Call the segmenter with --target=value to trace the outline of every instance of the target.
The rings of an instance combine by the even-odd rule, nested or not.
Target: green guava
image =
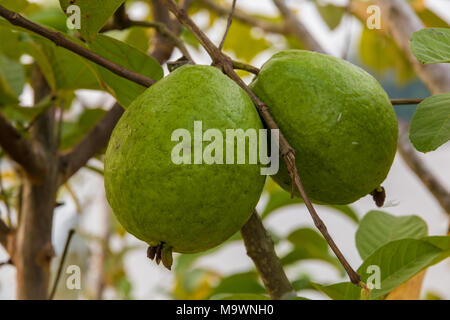
[[[396,152],[398,131],[397,119],[389,98],[376,79],[360,68],[343,60],[314,52],[299,50],[287,50],[276,54],[267,61],[249,87],[269,106],[270,112],[291,145],[296,151],[296,164],[306,192],[312,200],[319,203],[336,204],[346,204],[351,203],[379,188],[389,172]],[[291,191],[291,180],[283,161],[280,170],[273,178],[284,189]]]
[[[260,172],[261,165],[257,164],[194,164],[194,121],[201,121],[203,133],[209,129],[217,129],[223,136],[224,149],[227,129],[263,129],[262,123],[251,100],[243,90],[215,67],[186,65],[179,68],[148,89],[132,103],[121,118],[113,132],[105,156],[105,186],[107,198],[117,218],[127,231],[150,245],[148,255],[152,258],[159,255],[164,258],[161,248],[183,253],[195,253],[217,246],[239,230],[251,215],[260,197],[266,179]],[[191,163],[174,164],[172,154],[179,143],[188,143],[178,152],[191,159]],[[172,140],[172,135],[176,129],[186,129],[190,135],[189,141]],[[215,138],[200,144],[204,150]]]

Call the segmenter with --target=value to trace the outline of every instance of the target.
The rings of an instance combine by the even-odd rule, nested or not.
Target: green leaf
[[[150,36],[149,31],[147,28],[139,27],[132,27],[128,29],[128,32],[124,41],[131,46],[136,48],[142,51],[143,52],[147,52],[149,48],[150,44]]]
[[[287,206],[295,204],[302,204],[304,203],[302,199],[298,197],[291,198],[290,194],[276,185],[274,187],[272,182],[268,182],[268,186],[266,189],[269,195],[269,199],[267,203],[262,212],[261,217],[263,219],[267,218],[270,214],[274,213],[278,209]],[[343,214],[348,217],[355,222],[359,221],[358,217],[356,213],[350,206],[346,205],[325,205]]]
[[[36,105],[32,107],[26,107],[15,105],[11,105],[3,107],[2,111],[9,120],[13,122],[17,122],[22,124],[29,123],[33,122],[36,118],[39,115],[53,105],[54,102],[51,95],[49,95],[43,99]]]
[[[295,290],[296,291],[304,290],[309,289],[313,289],[314,291],[315,287],[312,284],[310,279],[308,275],[303,275],[298,278],[290,282]]]
[[[281,258],[281,263],[284,265],[292,264],[302,260],[307,260],[311,259],[324,261],[334,266],[337,270],[342,271],[341,266],[336,258],[329,253],[327,242],[323,237],[314,230],[309,228],[299,228],[291,233],[287,238],[288,241],[292,243],[294,247],[288,254]]]
[[[264,219],[271,214],[276,210],[282,207],[294,204],[304,203],[302,199],[298,197],[291,198],[290,194],[279,187],[278,189],[273,191],[269,196],[269,199],[264,209],[263,210],[261,215],[262,219]]]
[[[174,270],[177,276],[179,276],[187,271],[194,263],[198,259],[203,256],[211,254],[219,250],[231,242],[236,241],[242,240],[240,232],[236,232],[236,233],[223,243],[220,245],[208,250],[202,252],[191,254],[181,254],[176,258],[174,266]]]
[[[357,223],[359,222],[359,219],[355,211],[348,205],[325,205],[328,207],[334,209],[348,217],[353,221]]]
[[[0,0],[0,5],[10,10],[18,12],[23,11],[28,5],[28,4],[27,0]]]
[[[246,293],[259,294],[267,292],[262,285],[258,281],[258,276],[257,272],[245,272],[231,275],[221,279],[220,283],[213,289],[212,295],[215,295],[223,293],[233,294]]]
[[[352,283],[348,282],[342,282],[334,284],[325,286],[319,284],[313,283],[312,285],[318,290],[324,293],[329,297],[334,300],[360,300],[360,295],[361,289],[357,286]]]
[[[424,23],[426,27],[448,28],[449,24],[444,20],[432,11],[429,9],[424,7],[422,10],[415,11],[419,17]]]
[[[17,104],[19,97],[22,91],[26,81],[25,72],[22,65],[18,62],[11,59],[0,53],[0,106],[2,105]]]
[[[316,6],[320,15],[325,22],[331,30],[334,30],[340,23],[346,11],[345,7],[333,5],[334,4],[327,4],[323,5],[316,2]]]
[[[211,298],[211,300],[270,300],[270,298],[266,296],[257,294],[245,293],[246,294],[241,294],[223,295],[219,295]]]
[[[365,64],[380,75],[384,75],[388,70],[396,70],[396,78],[399,83],[403,83],[415,78],[416,76],[411,64],[404,51],[400,49],[393,38],[387,34],[376,29],[371,30],[364,26],[361,36],[359,47],[359,51],[361,59]]]
[[[77,121],[78,122],[64,122],[62,126],[61,142],[60,147],[61,150],[69,149],[79,142],[97,123],[104,115],[106,111],[102,109],[86,109],[81,115]]]
[[[423,64],[450,62],[450,29],[446,28],[426,28],[413,33],[410,40],[410,48],[417,59]]]
[[[361,276],[363,282],[367,282],[367,279],[372,275],[367,272],[368,267],[374,265],[380,267],[380,289],[373,289],[370,298],[375,299],[379,298],[388,293],[403,283],[407,281],[415,275],[426,268],[439,262],[450,255],[450,250],[446,251],[424,240],[408,239],[403,239],[390,242],[373,252],[363,263],[357,271]]]
[[[86,41],[92,41],[100,30],[124,1],[125,0],[59,0],[61,7],[66,14],[67,12],[67,8],[72,5],[76,5],[80,7],[81,21],[81,28],[80,33]]]
[[[450,139],[450,93],[445,93],[432,96],[426,99],[419,104],[416,111],[413,116],[410,126],[410,139],[414,146],[418,151],[425,152],[433,151]]]
[[[376,250],[387,243],[393,241],[407,238],[418,239],[427,236],[427,224],[419,217],[414,215],[397,217],[381,211],[369,211],[361,221],[355,236],[356,240],[356,246],[363,261]]]
[[[38,10],[28,15],[28,18],[32,21],[38,24],[47,26],[60,31],[65,32],[67,31],[66,23],[67,19],[66,15],[63,13],[59,7],[43,7]]]
[[[2,44],[0,47],[0,53],[2,53],[9,58],[15,60],[19,60],[20,56],[22,55],[23,51],[20,40],[20,33],[12,30],[12,29],[6,26],[0,26],[0,37]]]
[[[163,77],[163,70],[159,64],[154,58],[135,48],[123,42],[104,35],[99,35],[88,47],[92,50],[105,58],[136,72],[151,78],[157,81]],[[113,94],[124,108],[128,107],[130,103],[146,89],[146,88],[138,84],[115,74],[103,67],[97,66],[99,73],[106,84],[111,94]]]
[[[224,50],[233,52],[239,60],[242,60],[246,62],[251,62],[256,55],[265,50],[271,47],[271,45],[264,37],[256,38],[252,32],[252,27],[248,25],[235,20],[230,27],[228,35],[224,44]]]
[[[49,40],[38,37],[33,37],[32,40],[26,41],[25,45],[29,54],[33,56],[41,69],[49,85],[54,91],[61,90],[92,89],[101,89],[98,75],[94,64],[72,52],[64,48],[57,46]],[[83,46],[82,42],[74,38],[69,39]]]

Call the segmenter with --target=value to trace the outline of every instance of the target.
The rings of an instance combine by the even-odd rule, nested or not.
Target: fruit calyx
[[[386,197],[385,188],[381,186],[380,186],[374,190],[369,194],[371,194],[374,201],[377,206],[378,207],[382,207],[384,204]]]
[[[165,267],[169,270],[171,270],[171,267],[173,262],[172,251],[172,247],[169,246],[163,242],[162,242],[156,246],[149,246],[147,250],[147,257],[151,260],[155,260],[156,264],[159,265],[161,261]]]

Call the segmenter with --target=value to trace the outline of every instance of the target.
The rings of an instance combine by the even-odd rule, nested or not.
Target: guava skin
[[[263,129],[262,123],[251,100],[245,92],[219,70],[211,66],[187,65],[179,68],[152,86],[136,99],[123,115],[113,132],[105,156],[105,186],[107,198],[117,218],[127,231],[152,246],[162,244],[176,252],[195,253],[217,246],[239,230],[250,217],[260,197],[266,178],[260,174],[260,164],[192,164],[174,164],[171,159],[172,148],[180,142],[171,140],[172,131],[183,127],[191,132],[193,151],[194,121],[203,121],[203,131],[212,128],[220,129],[225,140],[225,129]],[[203,142],[203,150],[209,142]]]
[[[360,68],[344,60],[313,52],[301,50],[288,50],[276,54],[266,62],[250,86],[257,96],[267,104],[272,115],[290,144],[296,151],[296,164],[307,194],[314,202],[330,204],[350,204],[378,188],[385,179],[393,162],[397,146],[398,126],[395,113],[387,95],[376,79]],[[272,178],[286,190],[291,191],[291,180],[284,162],[281,162],[279,173]]]

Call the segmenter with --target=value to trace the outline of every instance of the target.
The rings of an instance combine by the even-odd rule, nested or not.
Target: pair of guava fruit
[[[227,129],[262,129],[263,125],[249,96],[236,84],[215,67],[186,65],[177,69],[144,92],[126,111],[114,130],[105,157],[105,185],[107,198],[117,218],[127,231],[149,244],[148,256],[171,266],[171,251],[186,253],[195,253],[217,246],[239,230],[250,217],[260,197],[266,179],[260,172],[261,164],[194,164],[194,143],[188,143],[179,151],[192,160],[189,164],[173,161],[173,149],[180,141],[173,141],[172,133],[178,129],[186,129],[194,141],[194,121],[201,121],[203,133],[209,129],[218,129],[225,138]],[[377,81],[365,71],[343,60],[309,51],[291,50],[278,53],[268,60],[250,85],[255,94],[269,106],[270,112],[296,153],[296,163],[306,192],[315,203],[344,204],[353,202],[377,189],[386,177],[393,161],[397,143],[397,119],[388,97]],[[272,178],[287,191],[291,189],[290,177],[281,158],[280,171]],[[203,141],[201,147],[206,148],[212,141]]]

